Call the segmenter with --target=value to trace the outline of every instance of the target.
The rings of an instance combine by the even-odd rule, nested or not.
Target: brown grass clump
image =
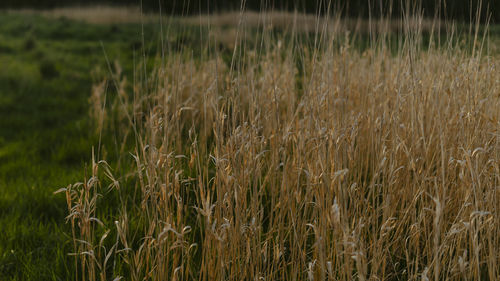
[[[420,51],[418,31],[408,28],[396,54],[391,53],[382,39],[363,52],[354,50],[349,36],[324,29],[313,43],[299,40],[298,34],[278,39],[264,34],[258,49],[246,49],[244,41],[236,40],[233,61],[225,63],[214,49],[211,55],[198,59],[171,52],[148,81],[155,86],[147,88],[135,84],[133,93],[119,94],[116,103],[123,117],[114,117],[101,111],[104,86],[96,85],[92,100],[98,101],[94,114],[96,119],[106,117],[105,122],[129,122],[117,132],[124,139],[133,139],[133,147],[123,146],[116,179],[107,163],[93,160],[91,177],[83,183],[66,188],[78,266],[77,277],[82,280],[118,280],[122,275],[128,280],[500,280],[500,59],[480,53],[480,43],[470,54],[450,42],[448,47]],[[119,203],[100,209],[113,194]],[[119,89],[126,89],[125,83],[115,83]],[[110,183],[108,191],[99,186]]]

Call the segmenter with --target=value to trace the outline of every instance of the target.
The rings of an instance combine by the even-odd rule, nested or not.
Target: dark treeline
[[[468,21],[476,17],[476,11],[481,10],[481,18],[483,22],[490,14],[492,22],[500,22],[500,0],[423,0],[417,1],[411,0],[305,0],[104,0],[0,0],[0,8],[37,8],[44,9],[64,6],[106,4],[127,5],[142,5],[146,11],[159,11],[160,7],[165,14],[187,15],[211,12],[219,12],[227,10],[240,10],[243,2],[245,9],[258,11],[275,9],[315,13],[319,12],[324,13],[328,11],[341,11],[345,15],[351,17],[378,17],[382,15],[396,17],[401,16],[403,11],[422,11],[426,17],[439,16],[444,19],[450,19]]]

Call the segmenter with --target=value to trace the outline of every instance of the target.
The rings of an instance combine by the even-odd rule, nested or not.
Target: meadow
[[[145,22],[105,22],[80,16],[40,15],[28,12],[0,14],[0,267],[0,280],[473,280],[498,280],[500,276],[500,63],[497,26],[461,25],[409,16],[397,21],[370,22],[288,14],[234,14],[219,17],[159,18]]]
[[[125,71],[133,72],[133,50],[141,46],[141,25],[98,26],[65,19],[49,19],[34,15],[23,15],[0,12],[0,226],[0,280],[69,280],[73,270],[66,254],[71,250],[66,233],[70,230],[64,222],[66,215],[64,199],[53,195],[54,190],[83,176],[82,166],[89,161],[93,145],[97,145],[98,141],[88,117],[88,101],[93,83],[92,72],[98,67],[107,67],[104,50],[110,60],[120,60]],[[146,27],[146,38],[152,38],[157,26]]]

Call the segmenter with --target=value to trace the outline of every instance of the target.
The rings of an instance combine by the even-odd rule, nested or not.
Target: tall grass
[[[500,280],[500,59],[488,53],[487,43],[479,33],[471,48],[465,48],[452,26],[447,26],[447,40],[422,48],[421,18],[406,16],[397,37],[373,33],[368,48],[361,51],[356,47],[358,35],[335,27],[336,19],[317,25],[313,34],[307,38],[296,32],[292,22],[288,31],[275,33],[264,13],[259,32],[251,33],[243,19],[239,22],[230,60],[224,60],[210,24],[200,26],[200,36],[206,36],[201,57],[193,57],[188,47],[166,50],[150,75],[141,68],[131,85],[118,74],[95,87],[92,96],[92,115],[104,137],[116,137],[117,163],[100,161],[104,148],[92,158],[91,169],[84,181],[61,190],[67,197],[76,267],[75,279],[83,280],[238,280]],[[119,94],[106,95],[106,83]]]

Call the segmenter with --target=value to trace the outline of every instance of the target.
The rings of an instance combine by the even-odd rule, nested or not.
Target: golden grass
[[[263,37],[261,50],[245,50],[245,42],[236,40],[234,61],[228,65],[215,52],[199,60],[171,52],[150,78],[152,89],[135,84],[133,93],[127,93],[125,81],[113,75],[119,94],[104,107],[104,86],[95,86],[93,93],[93,116],[104,129],[117,132],[117,139],[134,139],[135,147],[120,146],[122,155],[116,177],[106,162],[93,159],[90,177],[65,189],[78,264],[77,278],[82,280],[111,279],[124,275],[126,280],[473,280],[500,280],[500,58],[480,54],[481,44],[470,54],[450,43],[449,48],[420,51],[419,34],[408,27],[399,50],[395,56],[386,49],[382,40],[362,54],[351,47],[350,36],[325,29],[315,46],[294,39]],[[121,200],[113,218],[116,224],[106,225],[97,218],[112,216],[100,211],[106,184]]]

